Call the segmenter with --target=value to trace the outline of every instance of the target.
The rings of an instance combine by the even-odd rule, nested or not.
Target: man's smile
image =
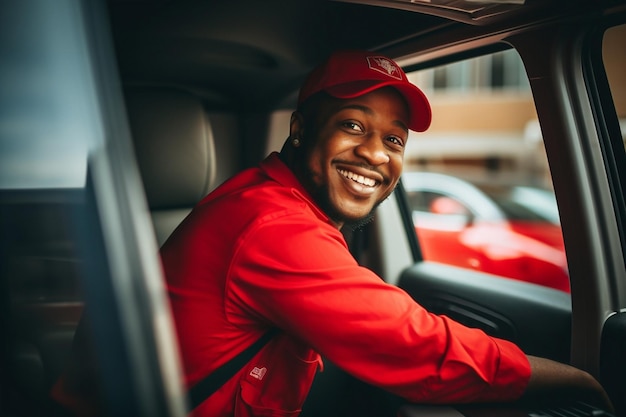
[[[369,178],[357,173],[343,169],[338,169],[337,171],[346,178],[366,187],[374,187],[379,183],[375,179]]]
[[[341,168],[337,168],[337,171],[344,180],[343,182],[349,192],[354,196],[358,198],[368,198],[375,194],[380,187],[383,178],[374,178],[380,175],[372,171],[368,172],[363,172],[364,169],[354,170],[343,167]]]

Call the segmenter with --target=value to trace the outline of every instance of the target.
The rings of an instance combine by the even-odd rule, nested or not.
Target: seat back
[[[151,213],[159,247],[199,200],[215,185],[216,171],[216,156],[212,129],[201,100],[189,93],[179,90],[163,88],[133,88],[126,91],[126,101],[130,127],[137,161]]]

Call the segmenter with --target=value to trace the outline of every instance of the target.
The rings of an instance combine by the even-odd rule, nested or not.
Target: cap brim
[[[390,80],[390,81],[367,80],[363,81],[358,81],[332,86],[325,89],[327,93],[334,97],[343,99],[354,98],[368,93],[380,88],[389,86],[395,88],[405,99],[409,107],[410,113],[409,129],[414,131],[421,132],[427,130],[430,125],[432,117],[431,108],[428,100],[424,93],[417,87],[407,82]]]

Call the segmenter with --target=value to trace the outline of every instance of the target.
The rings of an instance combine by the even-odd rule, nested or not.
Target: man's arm
[[[588,373],[575,367],[547,359],[528,355],[528,359],[531,367],[531,376],[522,400],[553,400],[560,397],[566,399],[576,398],[593,404],[612,412],[614,409],[608,396],[598,381]]]

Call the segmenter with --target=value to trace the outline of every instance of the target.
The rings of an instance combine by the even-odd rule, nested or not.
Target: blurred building
[[[426,132],[418,134],[413,133],[406,150],[405,158],[407,170],[436,171],[465,176],[478,180],[483,179],[521,182],[550,188],[549,172],[540,130],[529,84],[522,62],[515,50],[507,50],[427,70],[409,74],[409,79],[424,90],[431,102],[433,113],[432,127]],[[618,114],[621,120],[626,120],[626,52],[622,40],[626,38],[626,26],[621,26],[607,31],[603,49],[605,64]],[[623,125],[622,134],[626,132]]]

